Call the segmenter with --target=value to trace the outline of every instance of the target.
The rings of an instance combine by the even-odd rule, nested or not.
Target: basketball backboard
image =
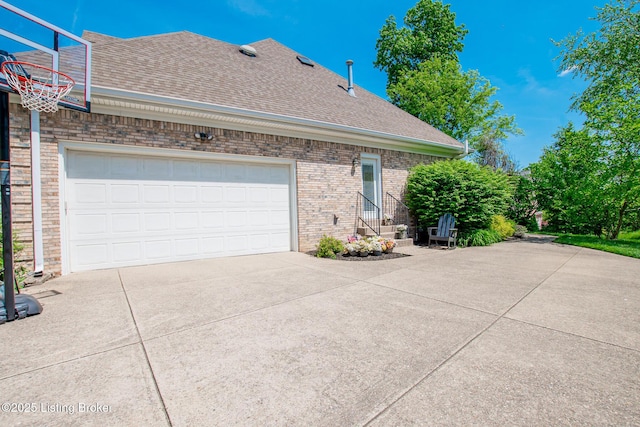
[[[50,68],[71,77],[76,82],[70,93],[60,99],[58,105],[90,113],[91,83],[91,43],[77,36],[14,6],[4,1],[0,0],[0,51],[5,51],[9,55],[0,55],[0,63],[6,60],[13,60],[11,54],[18,60]],[[4,75],[0,72],[0,91],[15,92],[8,84]]]

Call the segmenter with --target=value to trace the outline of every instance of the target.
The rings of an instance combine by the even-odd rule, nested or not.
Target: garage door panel
[[[173,178],[172,175],[172,161],[169,159],[147,158],[143,160],[142,173],[145,178],[169,180]]]
[[[270,234],[271,242],[271,247],[277,250],[286,251],[290,246],[290,237],[289,233],[285,232],[275,232]]]
[[[200,167],[199,163],[191,161],[187,161],[173,160],[173,180],[178,181],[191,181],[198,180],[200,176]]]
[[[140,186],[136,184],[111,184],[110,186],[111,202],[121,204],[139,204],[141,201],[141,195]]]
[[[201,187],[200,191],[201,197],[201,201],[204,203],[219,203],[223,201],[224,190],[222,186],[205,186],[207,185]]]
[[[108,157],[100,156],[90,153],[77,153],[73,158],[69,158],[67,174],[68,178],[81,178],[87,176],[93,176],[99,179],[109,177]]]
[[[267,226],[270,224],[269,217],[269,211],[267,210],[260,211],[256,210],[249,213],[249,218],[248,225],[252,227],[256,227]]]
[[[288,206],[289,198],[289,193],[288,188],[270,188],[270,201],[274,203],[280,203]]]
[[[149,213],[143,213],[144,225],[144,230],[150,232],[160,232],[158,231],[166,232],[171,229],[171,212],[151,212]]]
[[[268,182],[270,176],[269,167],[260,165],[251,165],[247,167],[247,178],[248,182]]]
[[[239,252],[244,253],[248,248],[248,235],[244,234],[238,235],[230,235],[225,237],[225,249],[231,252]]]
[[[271,178],[269,182],[273,184],[278,184],[288,186],[289,184],[289,172],[288,167],[284,166],[272,166],[269,171],[270,173],[270,178]]]
[[[195,185],[186,186],[188,185],[175,185],[174,188],[174,199],[176,203],[185,204],[194,204],[198,203],[198,187]]]
[[[270,245],[269,246],[270,241],[268,232],[265,234],[252,234],[250,238],[250,249],[258,251],[263,251],[268,249]]]
[[[246,164],[221,161],[155,158],[141,156],[77,152],[68,151],[66,188],[68,252],[71,271],[144,264],[181,260],[290,250],[289,167],[284,165]]]
[[[136,178],[140,177],[140,160],[135,158],[118,156],[104,157],[108,160],[110,175],[102,177],[100,178],[106,178],[115,177],[123,179]]]
[[[140,214],[136,213],[111,213],[111,231],[114,233],[132,233],[139,232],[142,230]]]
[[[269,194],[269,188],[265,186],[266,187],[249,187],[249,201],[252,203],[260,203],[264,204],[269,203],[270,199]]]
[[[290,216],[289,211],[284,209],[278,210],[271,210],[269,214],[270,224],[277,227],[281,227],[289,224]]]
[[[202,248],[203,254],[207,255],[222,254],[224,253],[224,237],[220,236],[218,237],[207,237],[202,239]]]
[[[199,247],[199,243],[197,238],[190,238],[186,239],[182,238],[180,239],[176,239],[174,243],[175,251],[175,255],[178,257],[189,257],[191,258],[196,255],[200,252]]]
[[[142,186],[143,196],[143,202],[153,204],[163,203],[168,204],[171,202],[170,195],[170,185],[156,185],[146,184]]]
[[[242,203],[246,201],[246,193],[247,189],[245,187],[233,186],[228,186],[225,190],[225,201],[232,203]]]
[[[108,257],[108,246],[105,242],[100,244],[81,244],[77,245],[72,248],[72,255],[74,262],[78,269],[78,270],[89,269],[94,266],[98,266],[104,264],[104,259]]]
[[[222,182],[222,164],[218,163],[209,162],[205,163],[200,163],[200,175],[203,180],[209,182]]]
[[[200,228],[199,219],[199,212],[178,212],[174,214],[175,228],[178,230],[185,230],[196,229],[196,230]]]
[[[162,240],[154,240],[146,241],[144,245],[146,258],[152,261],[155,260],[167,259],[165,260],[171,259],[171,240],[164,239]]]
[[[72,213],[71,219],[76,225],[73,230],[75,237],[103,235],[103,234],[107,233],[108,227],[108,214],[80,213]]]
[[[101,203],[103,204],[107,202],[107,183],[77,183],[74,187],[72,192],[70,201],[73,203],[82,204],[94,204]]]
[[[136,241],[131,241],[127,242],[123,242],[113,243],[111,246],[113,261],[117,263],[128,262],[132,262],[137,260],[142,257],[142,242]]]
[[[244,211],[240,211],[236,210],[234,211],[227,211],[225,214],[225,223],[226,227],[233,228],[241,228],[247,226],[247,213]]]
[[[224,211],[204,211],[201,213],[202,223],[202,228],[212,229],[213,228],[224,228]]]
[[[245,182],[246,176],[246,169],[244,165],[236,164],[224,164],[224,171],[223,182],[229,182],[236,183]]]

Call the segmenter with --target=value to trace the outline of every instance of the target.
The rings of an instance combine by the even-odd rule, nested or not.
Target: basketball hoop
[[[61,98],[69,93],[75,84],[74,80],[66,74],[38,65],[26,62],[14,61],[7,61],[2,63],[1,69],[9,85],[20,94],[22,106],[30,110],[36,110],[40,112],[56,112],[58,109],[58,103]]]

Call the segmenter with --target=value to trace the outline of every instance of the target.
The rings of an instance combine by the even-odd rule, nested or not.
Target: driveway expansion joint
[[[166,404],[159,387],[155,373],[151,364],[145,344],[140,333],[140,331],[125,287],[119,269],[118,270],[118,276],[122,290],[126,300],[130,315],[135,327],[136,333],[144,355],[146,364],[149,370],[154,386],[156,392],[162,406],[165,419],[170,427],[173,424],[169,415]]]
[[[523,296],[484,328],[467,340],[433,369],[403,392],[382,410],[363,425],[368,426],[385,413],[405,396],[437,372],[471,344],[484,334],[501,320],[514,308],[518,305],[532,293],[541,286],[551,277],[582,251],[582,249],[571,255],[568,259],[543,279]]]

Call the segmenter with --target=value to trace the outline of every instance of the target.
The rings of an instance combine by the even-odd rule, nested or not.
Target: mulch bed
[[[370,255],[366,257],[352,256],[347,256],[337,255],[337,260],[342,261],[352,261],[356,262],[363,261],[376,261],[392,259],[406,257],[411,255],[396,252],[390,253],[383,253],[379,256]],[[308,254],[315,257],[317,251],[309,251]]]

